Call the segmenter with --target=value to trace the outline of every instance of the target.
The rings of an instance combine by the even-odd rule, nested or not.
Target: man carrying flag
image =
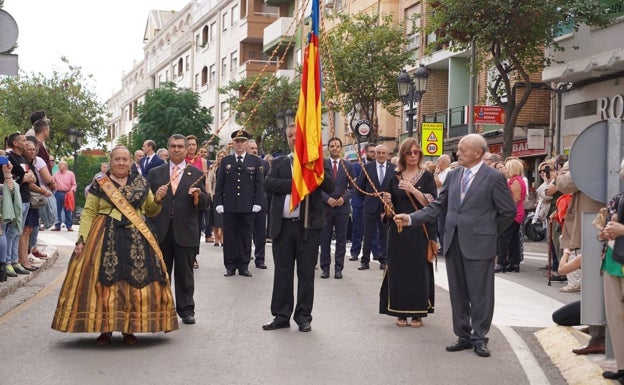
[[[334,184],[330,170],[324,170],[321,131],[321,78],[320,57],[318,48],[319,22],[319,0],[312,0],[312,29],[309,35],[309,42],[305,52],[298,109],[296,116],[296,124],[289,125],[286,131],[289,146],[293,153],[274,160],[269,174],[264,183],[267,194],[272,195],[271,216],[269,232],[273,242],[273,252],[275,268],[271,310],[274,320],[262,326],[264,330],[273,330],[290,327],[290,316],[297,324],[301,332],[311,332],[312,313],[314,290],[314,275],[320,243],[320,233],[324,223],[324,217],[320,188],[327,193],[333,192]],[[295,261],[297,270],[298,284],[296,306],[293,298]]]

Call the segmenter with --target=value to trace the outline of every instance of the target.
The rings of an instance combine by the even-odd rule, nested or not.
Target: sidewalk
[[[43,260],[42,264],[38,265],[39,269],[27,275],[18,274],[18,277],[8,277],[6,282],[0,282],[0,300],[13,293],[19,288],[26,285],[26,284],[37,276],[48,267],[52,265],[58,259],[59,255],[57,247],[49,245],[38,245],[37,248],[43,253],[47,254],[48,258]]]

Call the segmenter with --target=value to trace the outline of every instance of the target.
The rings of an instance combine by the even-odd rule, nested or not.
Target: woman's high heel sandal
[[[112,337],[112,332],[107,332],[109,333],[101,333],[99,337],[96,340],[96,344],[99,345],[105,345],[110,344]]]
[[[138,341],[138,339],[134,334],[130,333],[122,333],[124,343],[127,345],[135,345]]]

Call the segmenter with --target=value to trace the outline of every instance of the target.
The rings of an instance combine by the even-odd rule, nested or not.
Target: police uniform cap
[[[247,140],[251,138],[251,135],[245,131],[241,129],[241,130],[234,131],[231,135],[231,138],[235,140]]]

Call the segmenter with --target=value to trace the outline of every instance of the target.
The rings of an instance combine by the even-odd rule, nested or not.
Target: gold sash
[[[152,247],[161,261],[164,261],[162,253],[157,241],[145,222],[137,213],[135,209],[132,206],[115,186],[106,174],[100,173],[94,177],[101,188],[108,196],[119,211],[128,218],[131,222],[140,232]]]

